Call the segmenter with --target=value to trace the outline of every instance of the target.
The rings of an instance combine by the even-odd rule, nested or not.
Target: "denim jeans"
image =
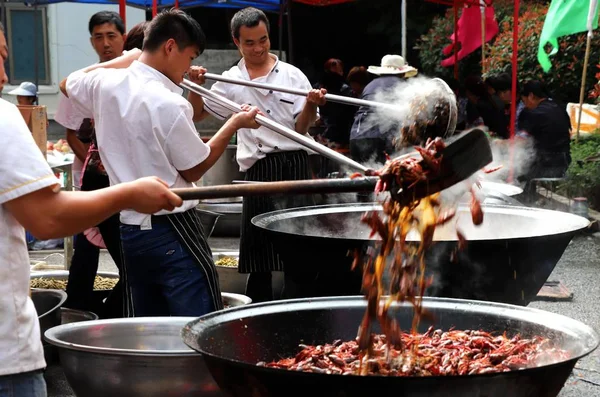
[[[185,246],[182,245],[176,232],[166,218],[160,217],[165,219],[161,221],[153,221],[152,230],[141,230],[139,226],[121,224],[120,228],[125,268],[133,302],[134,313],[135,317],[152,316],[192,316],[197,317],[215,310],[205,274]]]
[[[44,379],[42,370],[33,371],[24,373],[0,376],[0,397],[46,397],[47,393],[46,384]]]

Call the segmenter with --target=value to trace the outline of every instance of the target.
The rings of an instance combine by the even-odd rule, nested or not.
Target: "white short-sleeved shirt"
[[[0,99],[0,137],[11,144],[11,150],[4,151],[0,159],[0,376],[37,370],[46,367],[43,353],[38,316],[33,303],[29,297],[30,266],[24,228],[17,221],[4,205],[7,202],[38,190],[52,186],[59,188],[57,180],[36,144],[18,109],[7,101]]]
[[[211,87],[212,91],[239,104],[247,104],[258,107],[264,115],[295,131],[296,118],[301,112],[306,102],[306,97],[267,90],[259,89],[221,82],[217,82]],[[237,133],[237,150],[236,157],[241,171],[246,171],[257,161],[263,158],[269,153],[285,151],[304,150],[311,154],[314,152],[295,142],[274,132],[262,126],[257,129],[240,129]],[[271,54],[275,59],[275,64],[267,75],[251,80],[243,59],[229,70],[224,72],[222,76],[256,82],[295,88],[305,90],[311,90],[312,88],[309,80],[300,70],[292,65],[278,60],[276,56]],[[205,109],[214,116],[220,119],[226,119],[232,112],[212,101],[205,99]]]
[[[61,92],[59,99],[59,103],[55,115],[54,120],[65,128],[77,131],[81,125],[84,118],[73,106],[69,98],[65,97]],[[79,188],[81,184],[81,179],[83,172],[83,163],[76,155],[75,157],[72,166],[73,185]]]
[[[210,153],[210,148],[200,138],[192,120],[193,110],[191,105],[182,95],[183,90],[158,71],[136,60],[128,69],[97,69],[89,73],[75,72],[67,78],[67,93],[73,104],[83,115],[94,119],[96,135],[101,159],[110,179],[111,185],[133,181],[141,177],[156,176],[162,179],[172,188],[194,187],[177,172],[191,169],[206,159]],[[150,216],[130,210],[123,210],[120,217],[123,224],[150,226]],[[198,200],[186,201],[172,212],[182,212],[196,207]],[[155,215],[169,214],[169,211],[161,211]]]

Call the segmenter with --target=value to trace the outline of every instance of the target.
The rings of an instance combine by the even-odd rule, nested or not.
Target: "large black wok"
[[[187,325],[181,332],[185,343],[202,354],[211,373],[221,388],[235,396],[269,397],[284,396],[367,396],[371,395],[425,397],[447,396],[472,397],[552,397],[558,394],[578,359],[592,352],[599,345],[598,336],[590,327],[567,317],[534,309],[495,303],[439,298],[424,298],[424,306],[436,316],[433,323],[422,321],[419,332],[423,332],[431,325],[446,330],[453,326],[459,329],[481,329],[500,333],[505,331],[510,335],[520,333],[525,337],[540,335],[550,338],[572,355],[569,360],[529,369],[498,374],[438,377],[408,377],[348,376],[305,373],[255,366],[258,361],[269,361],[294,355],[299,351],[298,343],[315,344],[331,343],[334,339],[351,340],[356,337],[357,328],[366,309],[366,301],[360,297],[325,298],[292,300],[250,305],[204,316]],[[409,305],[397,305],[392,311],[404,329],[410,327],[413,311]]]
[[[535,296],[549,276],[575,234],[589,225],[589,220],[569,213],[522,207],[485,204],[483,208],[485,220],[481,226],[473,226],[468,206],[459,206],[456,219],[437,229],[434,238],[436,242],[427,254],[426,260],[428,272],[434,275],[434,284],[427,290],[426,295],[492,301],[523,305],[527,305]],[[275,248],[283,260],[286,271],[309,272],[319,271],[321,279],[318,289],[310,291],[311,295],[294,297],[360,295],[361,273],[349,271],[353,258],[347,254],[357,248],[363,250],[374,244],[375,237],[369,238],[370,229],[359,220],[366,211],[381,210],[378,204],[366,203],[305,207],[271,212],[254,217],[251,222],[272,240]],[[456,223],[469,241],[466,249],[458,254],[458,261],[451,260],[457,245]]]

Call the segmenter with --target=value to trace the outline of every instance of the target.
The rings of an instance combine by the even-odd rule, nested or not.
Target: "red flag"
[[[462,59],[482,46],[481,8],[477,6],[471,6],[464,9],[458,23],[458,41],[460,44],[460,49],[458,53],[458,60]],[[499,32],[499,27],[495,17],[494,7],[485,7],[485,41],[488,42]],[[455,42],[455,33],[450,38],[452,43],[443,49],[443,54],[447,56],[453,53]],[[454,65],[455,59],[453,55],[449,58],[445,59],[441,62],[442,66],[446,67]]]

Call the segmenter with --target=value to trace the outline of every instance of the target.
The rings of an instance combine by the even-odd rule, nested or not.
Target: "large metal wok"
[[[425,295],[482,300],[527,305],[536,295],[552,271],[575,234],[590,225],[587,219],[568,213],[523,207],[484,204],[484,222],[480,227],[473,226],[468,206],[459,206],[456,219],[437,229],[434,238],[435,243],[426,255],[427,271],[434,276],[434,282]],[[382,208],[377,204],[367,203],[318,206],[275,211],[254,217],[252,223],[269,236],[287,269],[317,271],[325,282],[320,282],[321,288],[314,296],[360,295],[361,273],[349,271],[353,259],[349,252],[355,249],[365,250],[376,242],[369,237],[370,229],[360,221],[361,215],[368,211],[377,211]],[[457,246],[456,223],[469,242],[466,250],[458,253],[458,263],[452,263],[451,258]]]
[[[519,333],[525,337],[540,335],[555,341],[560,348],[568,350],[571,355],[569,360],[529,369],[497,374],[437,377],[398,377],[326,375],[257,367],[256,363],[294,355],[299,351],[298,343],[317,344],[330,343],[336,339],[351,340],[356,337],[357,328],[366,309],[366,301],[360,297],[336,297],[285,301],[257,304],[205,316],[187,325],[182,332],[185,344],[202,354],[209,370],[221,388],[235,397],[274,397],[291,395],[341,397],[378,395],[422,397],[454,396],[465,397],[552,397],[557,396],[578,359],[592,352],[599,345],[598,335],[589,327],[575,320],[559,315],[534,309],[495,303],[438,298],[424,298],[424,307],[434,314],[434,323],[422,321],[419,331],[423,332],[431,325],[446,330],[453,326],[459,329],[480,329],[500,333],[506,331],[510,336]],[[410,327],[413,311],[409,305],[398,305],[391,311],[404,329]]]

